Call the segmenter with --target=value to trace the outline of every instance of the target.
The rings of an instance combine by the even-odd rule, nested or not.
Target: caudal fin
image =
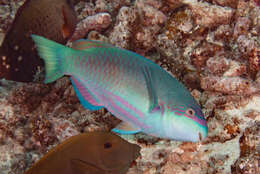
[[[64,67],[63,65],[66,53],[67,52],[71,49],[70,48],[40,36],[36,35],[33,34],[32,37],[33,40],[36,44],[39,56],[44,60],[45,64],[45,69],[46,73],[45,78],[45,83],[49,83],[54,81],[63,76],[64,74]]]

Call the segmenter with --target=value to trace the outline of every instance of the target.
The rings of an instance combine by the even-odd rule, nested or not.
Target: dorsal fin
[[[76,40],[78,41],[73,42],[72,47],[73,49],[82,50],[86,50],[90,48],[95,48],[99,47],[108,48],[114,47],[114,46],[108,43],[103,42],[99,41],[90,40],[86,39],[79,39],[81,40]]]

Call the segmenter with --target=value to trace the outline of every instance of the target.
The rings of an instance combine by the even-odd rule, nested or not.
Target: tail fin
[[[46,76],[45,77],[45,83],[49,83],[54,81],[63,76],[64,74],[64,70],[63,65],[66,53],[67,52],[71,49],[70,48],[55,42],[47,39],[43,37],[36,35],[33,34],[32,37],[33,41],[36,43],[38,51],[39,56],[43,59],[44,59],[45,65]]]

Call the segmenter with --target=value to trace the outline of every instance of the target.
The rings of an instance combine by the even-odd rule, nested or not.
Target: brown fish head
[[[107,171],[111,171],[112,173],[117,172],[123,172],[122,170],[128,169],[132,163],[140,154],[140,148],[137,144],[132,144],[128,142],[119,136],[114,134],[115,133],[110,132],[105,136],[99,146],[100,151],[102,151],[102,155],[109,157],[110,158],[102,158],[101,156],[101,162],[100,166],[103,166],[104,169],[107,169]]]
[[[140,154],[140,148],[138,145],[132,144],[128,142],[120,137],[110,132],[91,132],[90,136],[86,137],[86,144],[82,147],[80,149],[81,154],[85,154],[85,156],[81,156],[77,158],[72,159],[71,164],[74,165],[72,168],[78,168],[77,171],[83,170],[84,168],[88,168],[92,170],[102,171],[106,171],[106,173],[118,173],[122,174],[126,172],[133,162]]]

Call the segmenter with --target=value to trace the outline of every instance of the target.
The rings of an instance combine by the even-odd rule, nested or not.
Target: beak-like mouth
[[[202,141],[202,135],[200,131],[199,134],[199,141]]]

